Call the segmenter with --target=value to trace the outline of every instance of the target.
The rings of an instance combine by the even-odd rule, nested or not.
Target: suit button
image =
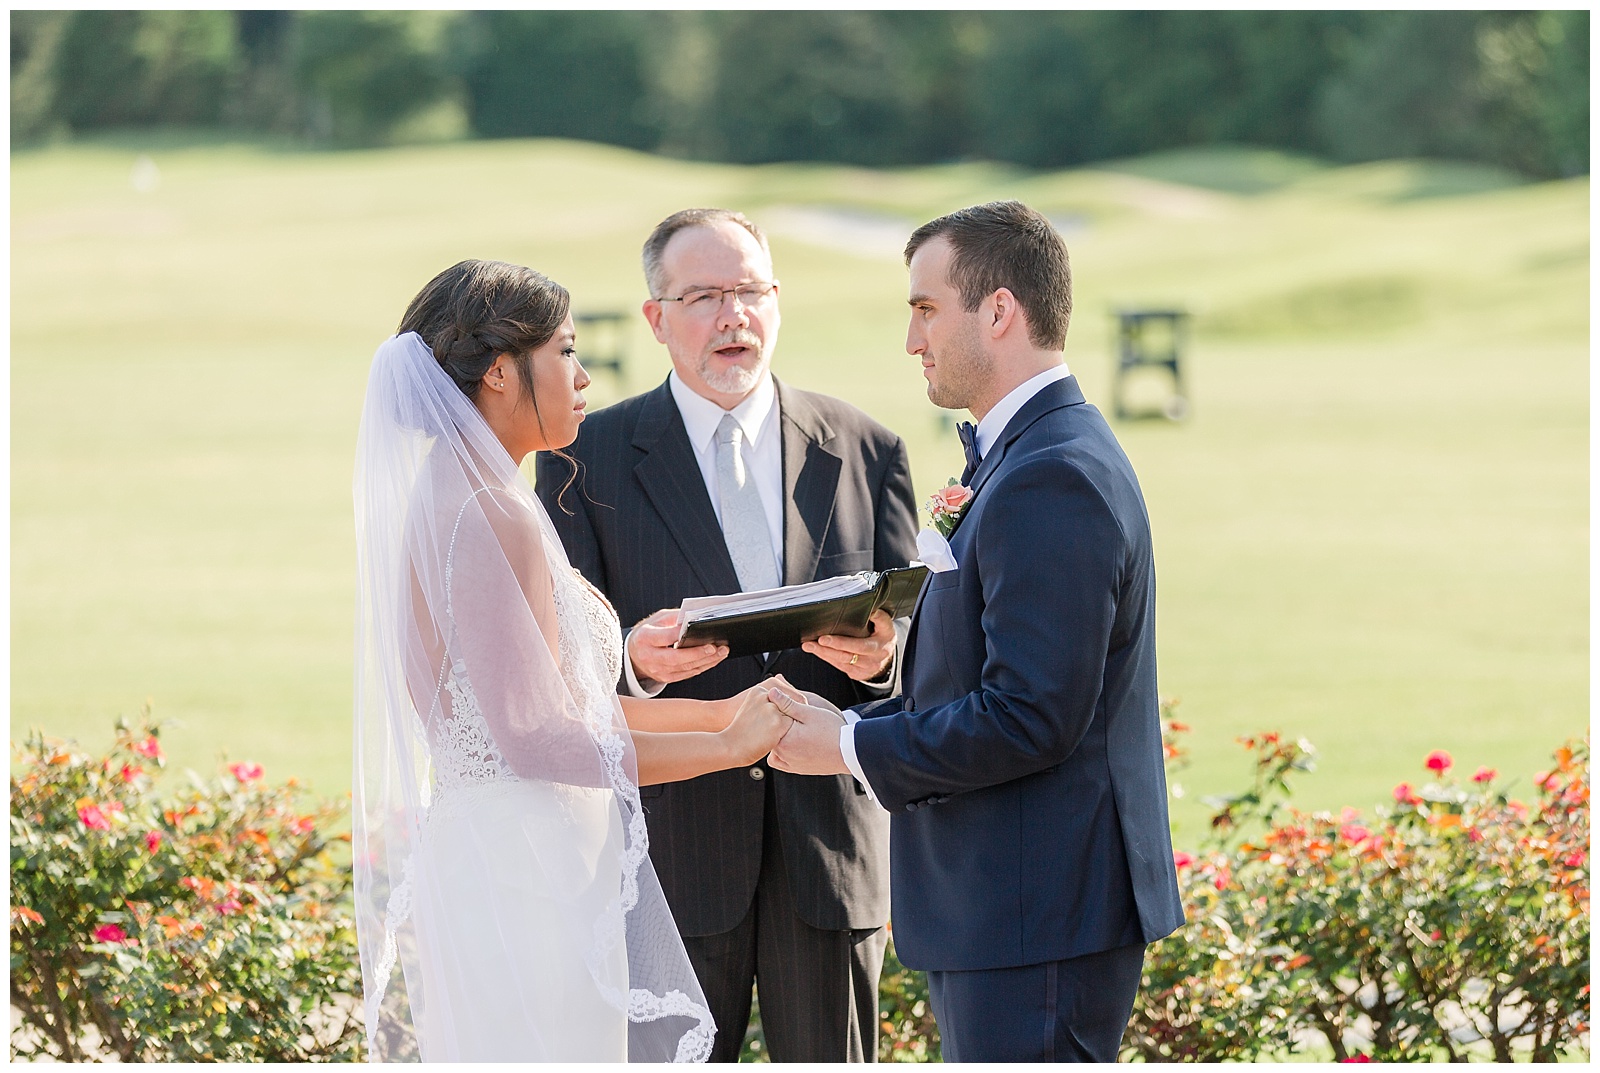
[[[907,811],[915,811],[919,807],[918,803],[914,802],[910,802],[905,805]]]
[[[752,779],[759,781],[765,778],[766,771],[758,766],[750,769],[749,774]]]

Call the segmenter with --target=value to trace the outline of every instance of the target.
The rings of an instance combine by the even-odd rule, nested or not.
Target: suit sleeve
[[[886,707],[882,715],[866,711],[854,730],[857,755],[882,804],[893,812],[911,802],[998,785],[1059,764],[1074,752],[1095,714],[1128,557],[1128,542],[1109,505],[1085,475],[1065,459],[1045,457],[998,475],[980,494],[988,500],[961,570],[977,570],[981,583],[981,642],[985,648],[979,689],[947,704],[907,713]]]
[[[912,485],[907,452],[903,440],[896,436],[876,497],[875,508],[874,569],[879,570],[906,566],[916,555],[917,510]],[[896,642],[887,680],[876,683],[862,683],[862,690],[870,695],[891,696],[900,692],[906,642],[909,630],[909,616],[895,619]]]
[[[917,508],[913,490],[907,452],[904,442],[896,436],[875,504],[875,570],[906,566],[916,556]]]

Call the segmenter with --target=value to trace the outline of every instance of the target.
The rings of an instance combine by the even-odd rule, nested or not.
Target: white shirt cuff
[[[862,786],[873,803],[882,806],[863,772],[856,753],[854,742],[854,727],[861,719],[853,709],[845,709],[842,713],[847,722],[840,728],[840,748],[843,759],[851,774]]]
[[[660,683],[647,679],[651,684],[650,688],[643,685],[637,677],[627,646],[627,638],[625,635],[623,659],[625,683],[631,696],[641,699],[650,699],[656,697],[664,690],[666,683]]]

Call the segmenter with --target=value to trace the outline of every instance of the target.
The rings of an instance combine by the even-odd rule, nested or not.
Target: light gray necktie
[[[741,452],[744,432],[732,414],[726,413],[719,424],[716,439],[716,463],[722,526],[724,537],[743,592],[778,587],[780,580],[764,509],[752,475],[747,470]]]

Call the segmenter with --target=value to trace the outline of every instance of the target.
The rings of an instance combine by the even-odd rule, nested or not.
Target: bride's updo
[[[547,343],[562,325],[570,309],[570,294],[560,285],[530,268],[497,261],[465,260],[440,273],[419,292],[407,308],[396,334],[416,332],[429,347],[438,363],[469,399],[475,399],[484,377],[500,353],[510,353],[527,397],[533,398],[534,390],[530,353]]]

